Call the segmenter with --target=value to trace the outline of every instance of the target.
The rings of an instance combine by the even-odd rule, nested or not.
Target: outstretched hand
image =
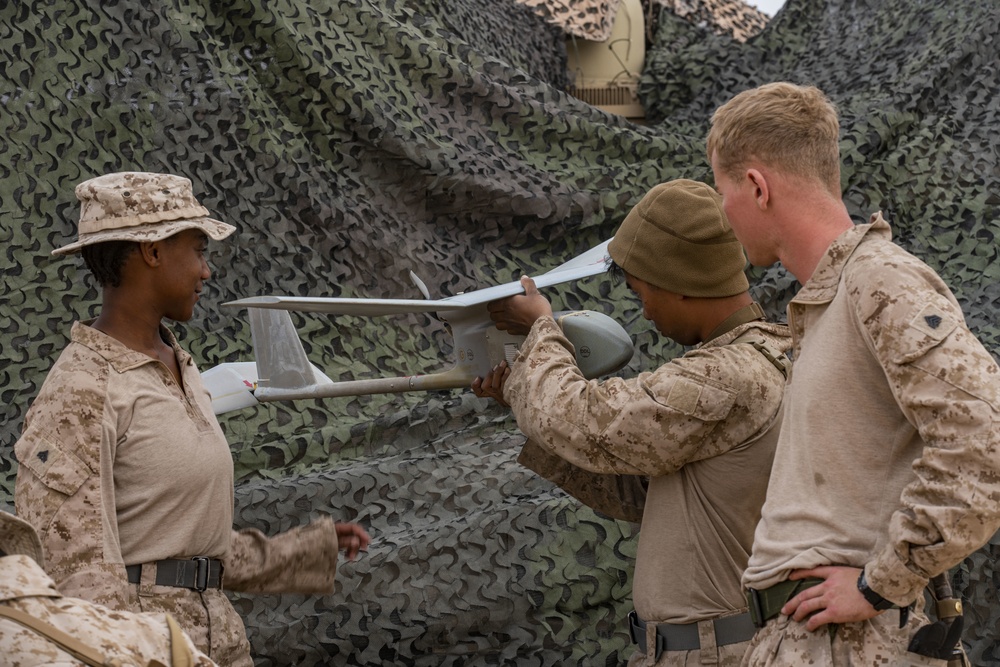
[[[362,526],[355,523],[335,522],[335,528],[338,540],[338,549],[344,552],[346,558],[351,561],[355,559],[360,551],[366,551],[370,541],[370,537]]]
[[[515,335],[527,335],[535,321],[544,316],[552,316],[553,312],[549,301],[540,294],[533,279],[527,276],[522,276],[520,282],[525,291],[524,295],[517,295],[490,302],[487,306],[491,319],[499,330],[508,332]]]

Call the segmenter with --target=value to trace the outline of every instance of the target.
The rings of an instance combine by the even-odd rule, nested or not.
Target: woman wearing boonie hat
[[[190,179],[167,174],[127,172],[93,178],[75,188],[81,207],[78,241],[53,251],[57,255],[80,252],[103,292],[101,311],[94,321],[73,323],[70,343],[53,367],[25,419],[23,434],[14,447],[19,463],[15,494],[16,512],[38,527],[49,569],[62,594],[89,599],[119,610],[170,612],[200,649],[221,665],[253,665],[244,626],[222,589],[252,592],[332,593],[339,549],[351,559],[367,547],[369,535],[357,524],[335,523],[328,517],[270,538],[255,530],[233,531],[233,467],[229,446],[211,408],[211,399],[189,354],[183,350],[161,320],[188,321],[210,272],[205,256],[208,240],[223,240],[236,228],[214,219],[193,195]]]

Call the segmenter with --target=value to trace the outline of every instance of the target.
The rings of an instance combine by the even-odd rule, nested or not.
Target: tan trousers
[[[699,637],[701,645],[700,650],[676,651],[663,651],[657,661],[653,661],[652,656],[647,655],[646,650],[653,651],[655,646],[641,647],[630,656],[627,667],[699,667],[706,666],[729,667],[739,667],[750,642],[744,642],[722,646],[714,645],[715,635],[714,626],[711,620],[699,622]],[[646,635],[651,638],[652,633]]]
[[[208,655],[218,665],[228,667],[253,667],[249,644],[242,619],[223,592],[218,589],[210,589],[201,593],[183,588],[149,585],[140,585],[139,608],[144,612],[168,612],[189,636],[197,648]]]
[[[798,667],[805,664],[814,667],[946,667],[947,661],[925,657],[907,652],[907,647],[912,637],[920,627],[929,621],[922,612],[912,611],[906,627],[899,629],[899,610],[888,610],[867,621],[840,625],[832,636],[826,625],[813,632],[806,631],[804,623],[792,621],[790,617],[780,616],[768,622],[755,636],[751,642],[743,663],[743,667]]]

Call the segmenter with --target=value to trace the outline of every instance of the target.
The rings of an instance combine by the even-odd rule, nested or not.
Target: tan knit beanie
[[[648,283],[681,295],[695,297],[728,297],[747,291],[750,286],[744,273],[746,260],[743,249],[734,234],[722,209],[721,197],[708,185],[690,180],[680,179],[658,185],[651,189],[628,214],[609,245],[608,251],[613,261],[628,273]]]

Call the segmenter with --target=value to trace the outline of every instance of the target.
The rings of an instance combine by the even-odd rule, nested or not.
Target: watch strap
[[[884,598],[870,587],[867,582],[864,569],[862,569],[857,581],[857,585],[858,589],[867,601],[871,604],[874,609],[880,611],[897,607],[894,603]]]

